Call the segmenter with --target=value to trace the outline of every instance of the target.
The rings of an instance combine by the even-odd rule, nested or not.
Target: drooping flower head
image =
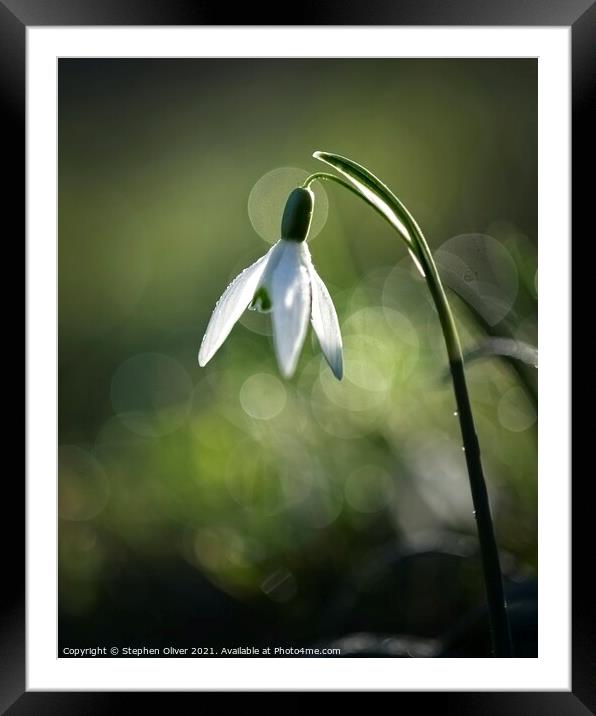
[[[201,366],[206,365],[226,339],[235,324],[247,308],[272,313],[274,346],[280,371],[287,379],[294,374],[307,332],[309,319],[317,336],[322,351],[335,376],[341,380],[343,373],[342,340],[337,315],[327,288],[315,270],[306,241],[310,227],[314,208],[314,195],[309,188],[296,188],[290,193],[283,213],[280,240],[262,257],[238,275],[226,289],[216,304],[201,344],[198,359]]]

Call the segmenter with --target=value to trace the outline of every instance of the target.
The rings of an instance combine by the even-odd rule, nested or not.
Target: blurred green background
[[[317,189],[316,230],[310,252],[336,303],[345,344],[345,379],[336,382],[310,335],[293,380],[283,381],[274,362],[269,317],[248,312],[207,367],[199,368],[196,355],[214,304],[230,280],[275,241],[285,197],[298,180],[324,167],[310,156],[317,149],[348,155],[380,176],[408,206],[425,232],[446,280],[468,358],[467,372],[503,561],[519,656],[536,654],[537,480],[537,65],[535,60],[270,59],[208,60],[60,59],[59,70],[59,596],[61,645],[285,645],[341,644],[344,654],[435,655],[487,655],[488,644],[472,508],[441,332],[424,285],[389,226],[360,201],[334,184]]]

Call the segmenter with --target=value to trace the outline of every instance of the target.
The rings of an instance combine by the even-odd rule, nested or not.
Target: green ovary
[[[255,310],[263,313],[268,312],[272,309],[272,302],[268,292],[265,287],[260,287],[256,292],[250,305],[250,310]]]

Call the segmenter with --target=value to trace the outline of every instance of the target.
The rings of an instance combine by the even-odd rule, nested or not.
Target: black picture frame
[[[594,140],[594,102],[589,100],[596,76],[596,0],[453,0],[441,3],[434,0],[406,0],[387,3],[382,0],[369,0],[365,3],[316,3],[309,1],[289,6],[286,12],[263,10],[252,4],[232,10],[236,25],[431,25],[570,26],[572,34],[572,212],[574,232],[581,232],[587,242],[593,235],[592,212],[594,182],[582,180],[593,175]],[[4,131],[4,175],[11,178],[5,184],[4,212],[11,214],[15,244],[21,227],[25,236],[25,212],[26,28],[30,26],[139,25],[229,25],[230,9],[220,3],[184,0],[129,0],[119,3],[102,0],[0,0],[0,93]],[[571,714],[596,713],[596,597],[590,551],[591,535],[590,502],[591,475],[585,473],[573,484],[573,537],[572,692],[501,692],[395,693],[398,708],[410,700],[449,714]],[[25,578],[24,483],[14,478],[4,480],[5,508],[2,521],[8,530],[5,545],[15,558],[13,566],[3,565],[3,605],[0,621],[0,710],[12,714],[94,714],[129,709],[143,693],[35,692],[25,691]],[[167,700],[186,694],[149,694],[156,708]]]

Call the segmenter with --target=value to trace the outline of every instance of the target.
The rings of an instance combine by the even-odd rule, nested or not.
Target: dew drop
[[[453,414],[454,417],[457,417],[458,415],[458,411],[454,411]]]

